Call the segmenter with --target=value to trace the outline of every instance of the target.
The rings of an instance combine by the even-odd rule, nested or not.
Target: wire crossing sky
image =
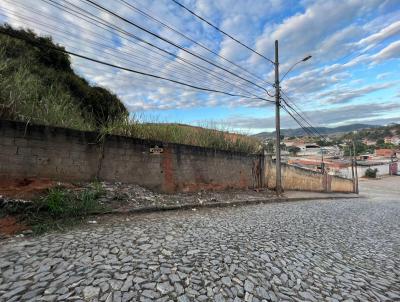
[[[151,0],[37,0],[34,5],[30,0],[3,0],[0,4],[0,22],[31,29],[41,35],[50,36],[69,52],[81,55],[71,57],[74,69],[92,83],[108,88],[119,96],[131,112],[159,121],[187,123],[196,125],[211,121],[216,125],[253,133],[269,130],[274,127],[274,107],[268,102],[273,92],[273,65],[267,60],[274,57],[274,40],[279,40],[281,74],[285,74],[291,65],[310,54],[313,58],[297,66],[286,76],[282,84],[282,103],[288,113],[282,112],[282,128],[297,127],[299,123],[315,135],[319,135],[312,126],[335,126],[353,123],[384,124],[400,121],[400,3],[396,0],[352,0],[338,2],[334,0],[309,1],[279,0],[218,1],[204,0],[195,1]],[[85,56],[108,64],[99,64],[85,59]],[[152,74],[158,77],[150,79],[143,74]],[[139,70],[142,74],[135,74],[128,70]],[[205,92],[195,88],[206,88]]]

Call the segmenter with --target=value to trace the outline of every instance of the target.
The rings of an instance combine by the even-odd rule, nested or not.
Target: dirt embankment
[[[29,178],[19,179],[13,179],[2,177],[4,178],[0,178],[0,237],[13,235],[29,229],[26,225],[23,224],[17,216],[12,216],[1,213],[1,205],[11,199],[18,200],[22,202],[32,200],[41,196],[50,188],[60,185],[58,182],[46,179],[33,179]]]

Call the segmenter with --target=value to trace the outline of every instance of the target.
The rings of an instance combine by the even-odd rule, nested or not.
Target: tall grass
[[[83,130],[93,130],[92,122],[84,119],[80,113],[81,111],[72,98],[56,81],[50,84],[44,83],[40,76],[30,71],[29,63],[21,60],[10,60],[6,57],[4,47],[0,52],[0,89],[0,118],[17,120],[48,125],[58,126],[78,129]],[[49,74],[53,71],[48,70]]]
[[[61,69],[56,66],[43,64],[38,57],[38,51],[20,41],[0,36],[0,118],[5,119],[17,120],[32,123],[72,128],[80,130],[91,130],[100,131],[101,135],[115,134],[159,141],[192,145],[217,149],[254,153],[260,151],[262,145],[258,139],[247,136],[230,133],[224,129],[217,129],[212,125],[204,125],[207,127],[194,127],[186,125],[161,123],[145,123],[136,118],[130,118],[123,114],[105,124],[99,124],[90,109],[93,103],[99,103],[101,95],[106,108],[112,107],[108,101],[114,100],[114,96],[98,89],[91,90],[85,80],[79,78],[68,68]],[[82,110],[82,103],[86,100],[90,106],[88,110]],[[86,90],[90,92],[95,91],[99,93],[84,97]],[[42,60],[44,55],[40,53]]]
[[[223,129],[212,129],[200,127],[195,127],[187,125],[160,123],[142,123],[135,119],[126,118],[109,124],[101,129],[103,135],[108,134],[112,134],[135,137],[143,139],[156,140],[166,142],[184,144],[223,150],[235,151],[249,153],[256,153],[261,151],[262,147],[261,141],[256,138],[240,134],[231,133]]]

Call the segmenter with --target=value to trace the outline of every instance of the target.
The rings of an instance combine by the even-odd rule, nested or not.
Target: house
[[[300,144],[296,146],[299,148],[300,148],[300,152],[298,152],[299,157],[300,156],[304,156],[315,155],[321,154],[321,148],[319,145],[312,143],[307,143],[305,144]]]
[[[368,146],[375,145],[376,145],[376,140],[363,139],[362,143]]]
[[[359,155],[357,159],[360,160],[368,160],[373,159],[373,155],[369,154],[361,154],[363,155]]]
[[[375,156],[386,157],[396,157],[396,151],[391,149],[376,149],[375,152]]]
[[[384,137],[384,143],[386,144],[390,144],[391,142],[391,137],[387,136],[388,137]]]
[[[395,145],[399,145],[400,143],[400,137],[398,136],[393,136],[391,139],[391,143]]]

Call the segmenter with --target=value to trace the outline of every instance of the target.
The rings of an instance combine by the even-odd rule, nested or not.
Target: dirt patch
[[[28,178],[18,179],[0,178],[0,195],[2,195],[11,198],[29,200],[33,199],[40,196],[50,188],[61,185],[64,187],[71,188],[75,186],[67,183],[62,183],[47,179],[42,179]]]
[[[23,224],[18,221],[17,217],[11,216],[5,216],[7,217],[0,218],[0,238],[2,237],[6,237],[14,235],[30,228]]]

